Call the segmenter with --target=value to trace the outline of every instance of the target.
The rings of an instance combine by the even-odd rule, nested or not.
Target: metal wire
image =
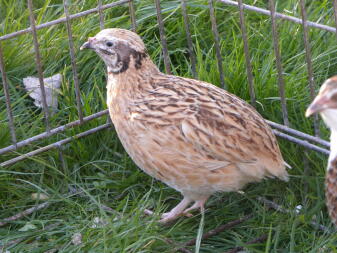
[[[242,34],[242,37],[244,45],[244,52],[246,64],[247,77],[249,86],[249,92],[252,106],[256,107],[256,99],[254,87],[254,81],[252,71],[251,58],[250,58],[248,42],[247,34],[244,16],[242,0],[239,0],[238,3],[240,18],[240,26]]]
[[[274,0],[269,0],[269,6],[271,14],[272,32],[273,42],[274,52],[276,60],[276,65],[278,74],[278,78],[279,94],[281,102],[282,113],[284,125],[289,126],[288,114],[286,105],[285,92],[285,84],[283,76],[283,69],[281,61],[281,58],[279,46],[279,36],[277,30],[277,26],[275,18],[275,9]]]
[[[61,165],[64,172],[67,171],[66,160],[65,161],[63,152],[64,146],[60,145],[59,145],[56,147],[57,149],[60,162]]]
[[[15,32],[6,35],[0,36],[0,41],[10,39],[19,35],[25,34],[33,31],[31,27]],[[37,30],[58,24],[66,22],[66,18],[64,17],[52,21],[41,24],[36,26],[36,30]],[[98,7],[81,12],[69,16],[69,20],[75,19],[81,17],[97,12],[99,12],[99,8]],[[130,1],[128,0],[122,0],[115,2],[101,6],[101,10],[103,10],[121,5]]]
[[[129,10],[131,22],[132,26],[131,25],[131,30],[134,32],[136,32],[137,26],[135,12],[134,4],[133,0],[129,0]]]
[[[336,34],[336,38],[337,36],[337,0],[333,0],[334,14],[335,24],[336,28],[335,26],[334,31]]]
[[[305,2],[304,0],[300,0],[300,4],[302,20],[303,34],[303,39],[305,47],[306,57],[306,61],[308,76],[309,86],[310,90],[310,94],[312,101],[315,97],[315,85],[314,80],[312,63],[311,54],[311,49],[309,39],[308,28],[307,19],[307,15],[305,7]],[[314,128],[314,132],[316,136],[320,136],[318,120],[318,114],[315,114],[313,118],[314,120],[313,124]]]
[[[77,69],[76,62],[74,47],[72,32],[71,25],[69,19],[68,0],[63,0],[64,10],[66,17],[66,23],[68,39],[70,53],[72,69],[73,77],[75,88],[75,92],[76,98],[77,108],[79,119],[82,124],[83,121],[83,114],[81,106],[81,96],[79,86],[79,82]]]
[[[34,48],[35,56],[35,60],[37,68],[38,73],[39,85],[41,91],[42,97],[42,104],[45,118],[45,122],[47,131],[48,133],[50,129],[49,116],[49,109],[47,105],[46,98],[45,88],[44,86],[43,73],[41,60],[39,46],[37,35],[37,33],[35,23],[34,13],[33,11],[32,0],[28,0],[28,4],[29,14],[31,29],[33,37]]]
[[[334,27],[322,24],[316,22],[308,21],[307,23],[309,27],[317,28],[321,30],[325,30],[331,32],[336,33],[336,28]],[[249,10],[255,12],[266,15],[271,16],[271,12],[268,10],[250,5],[244,4],[243,5],[243,9]],[[302,19],[301,19],[291,16],[275,12],[275,18],[286,20],[296,23],[302,24]],[[227,5],[238,6],[238,2],[230,0],[217,0],[217,1]]]
[[[0,69],[2,76],[3,87],[6,101],[7,114],[9,125],[12,143],[15,147],[17,143],[17,141],[16,134],[14,124],[13,114],[12,112],[10,98],[9,89],[5,69],[3,57],[2,46],[0,41]]]
[[[277,129],[299,137],[305,140],[312,142],[314,142],[325,147],[330,148],[330,143],[318,137],[312,136],[308,134],[302,132],[288,127],[268,120],[266,120],[268,124],[272,127]]]
[[[294,137],[280,132],[276,130],[273,130],[273,132],[275,135],[287,140],[295,143],[312,150],[325,154],[325,155],[329,155],[330,151],[328,150],[317,146],[309,143],[309,142],[302,140],[299,139]]]
[[[155,0],[155,4],[156,8],[157,18],[159,29],[161,42],[163,51],[163,55],[165,68],[167,74],[171,74],[170,62],[168,52],[167,42],[165,33],[163,20],[162,17],[160,4],[160,0]]]
[[[77,120],[61,126],[60,126],[50,130],[49,133],[45,132],[19,142],[18,141],[16,145],[11,145],[7,147],[0,149],[0,155],[3,154],[13,151],[17,150],[17,149],[28,145],[36,141],[44,139],[48,137],[64,131],[68,129],[76,126],[81,125],[81,124],[80,120]],[[108,110],[104,110],[99,112],[83,118],[83,122],[81,123],[85,123],[108,114]]]
[[[99,16],[100,26],[100,30],[103,30],[104,28],[104,14],[102,8],[102,0],[98,0],[98,8]]]
[[[214,8],[213,4],[213,0],[208,0],[208,2],[210,13],[211,22],[212,26],[212,30],[214,38],[217,61],[219,74],[220,76],[220,82],[221,88],[226,89],[227,89],[227,86],[224,80],[224,76],[222,63],[222,59],[220,47],[219,33],[217,27]]]
[[[308,21],[308,26],[331,32],[336,33],[336,28],[334,27],[322,24],[316,22]],[[0,41],[1,41],[13,38],[19,35],[25,34],[31,32],[31,28],[26,28],[6,35],[0,36]],[[251,5],[243,4],[243,9],[256,12],[261,14],[271,16],[270,11],[265,9],[259,8]],[[36,26],[37,31],[38,30],[61,23],[63,23],[66,21],[65,16],[64,18],[60,18],[52,21],[41,24]],[[275,17],[281,19],[286,20],[297,23],[302,24],[302,20],[298,18],[291,16],[275,12]],[[98,7],[84,11],[69,16],[70,20],[85,16],[99,11]],[[131,0],[121,0],[109,4],[103,5],[101,9],[103,10],[117,6],[121,5],[130,1]],[[238,2],[229,0],[217,0],[217,1],[227,5],[238,6]]]
[[[62,145],[66,144],[74,140],[78,139],[82,137],[87,136],[101,130],[111,127],[112,126],[108,123],[86,131],[70,137],[64,139],[41,148],[35,150],[30,152],[23,155],[18,156],[12,159],[6,161],[2,163],[0,163],[0,167],[5,167],[13,164],[36,155],[54,148],[58,148],[61,144]]]
[[[197,78],[196,63],[196,59],[193,48],[193,44],[190,31],[190,27],[188,15],[187,13],[186,0],[181,0],[181,6],[184,22],[185,29],[188,47],[189,57],[190,55],[191,65],[192,75],[195,79]]]

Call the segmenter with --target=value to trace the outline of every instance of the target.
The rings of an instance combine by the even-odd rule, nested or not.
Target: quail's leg
[[[189,214],[190,211],[200,208],[200,211],[203,212],[204,210],[204,206],[208,198],[207,196],[206,198],[199,200],[195,201],[193,205],[192,206],[188,208],[183,211],[184,214]]]
[[[184,199],[175,207],[169,212],[167,213],[163,213],[159,222],[164,223],[168,223],[166,222],[172,221],[176,219],[183,214],[186,207],[191,203],[191,199],[184,197]]]

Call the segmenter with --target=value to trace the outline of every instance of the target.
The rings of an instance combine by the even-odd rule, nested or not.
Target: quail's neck
[[[322,110],[321,115],[322,117],[327,126],[333,131],[337,132],[337,109],[327,109],[323,111]]]
[[[130,79],[130,77],[135,77],[133,78],[140,77],[145,78],[145,80],[150,76],[160,73],[157,67],[152,61],[149,57],[142,59],[140,66],[135,65],[134,63],[134,59],[132,57],[129,66],[125,71],[117,73],[112,72],[109,67],[107,68],[109,76],[114,79],[119,80]]]
[[[330,144],[331,145],[330,148],[329,163],[335,158],[337,157],[337,110],[335,109],[325,109],[321,114],[322,117],[327,126],[331,129]]]
[[[329,161],[329,165],[337,156],[337,131],[333,129],[331,129],[330,144],[330,150]],[[329,166],[328,167],[329,169]]]
[[[108,91],[113,90],[116,95],[120,93],[126,95],[131,95],[136,92],[140,90],[150,88],[145,86],[150,84],[153,77],[161,73],[157,67],[150,58],[144,58],[142,62],[141,66],[137,69],[133,63],[133,58],[130,62],[129,68],[125,71],[121,73],[114,73],[110,71],[108,66],[108,82],[107,87]]]

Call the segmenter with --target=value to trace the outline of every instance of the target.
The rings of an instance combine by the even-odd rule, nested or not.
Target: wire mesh
[[[32,0],[27,0],[30,14],[30,27],[22,30],[0,36],[0,67],[6,103],[7,114],[12,144],[0,150],[0,155],[15,151],[32,143],[62,132],[70,128],[81,125],[108,114],[107,109],[85,117],[83,116],[75,54],[71,24],[71,20],[95,13],[99,14],[100,29],[104,29],[104,10],[118,6],[128,4],[130,17],[131,29],[136,32],[137,25],[134,1],[130,0],[123,0],[103,5],[101,0],[99,0],[96,8],[69,15],[67,0],[64,0],[64,7],[65,17],[41,24],[36,25],[34,20]],[[315,95],[311,53],[308,32],[309,27],[336,33],[336,28],[334,27],[307,20],[304,0],[300,1],[301,13],[301,19],[276,12],[273,0],[269,0],[269,10],[250,5],[244,4],[242,0],[235,1],[227,0],[216,0],[220,3],[237,7],[239,12],[240,24],[244,49],[248,85],[252,105],[256,105],[256,97],[254,89],[254,79],[251,62],[245,16],[245,10],[270,16],[272,29],[274,50],[278,74],[278,80],[283,116],[283,125],[271,121],[267,121],[277,136],[298,144],[308,149],[325,154],[329,154],[330,143],[318,137],[318,128],[317,117],[314,122],[315,137],[289,127],[289,122],[287,113],[281,56],[279,48],[279,38],[277,32],[276,19],[282,19],[303,25],[303,40],[305,48],[311,99]],[[17,140],[14,120],[5,68],[5,62],[2,50],[1,42],[27,33],[31,33],[33,37],[35,56],[41,91],[43,95],[43,105],[46,122],[46,131],[34,136],[21,140]],[[49,113],[47,107],[43,81],[43,71],[37,34],[37,30],[55,25],[61,23],[66,23],[68,35],[69,51],[71,59],[78,114],[79,119],[55,128],[49,128]],[[17,156],[0,164],[0,166],[8,166],[54,148],[58,149],[60,160],[64,163],[62,154],[63,150],[61,146],[74,140],[94,133],[110,127],[111,123],[106,123],[48,145]],[[223,68],[223,58],[220,47],[221,38],[217,29],[217,22],[215,14],[214,1],[208,0],[209,11],[219,72],[220,85],[225,88]],[[187,41],[188,50],[191,62],[191,69],[193,77],[197,77],[196,65],[197,65],[187,11],[188,1],[181,0],[181,6]],[[166,72],[171,74],[170,62],[163,18],[159,0],[154,0]],[[336,8],[337,1],[334,0],[335,18],[337,24]]]

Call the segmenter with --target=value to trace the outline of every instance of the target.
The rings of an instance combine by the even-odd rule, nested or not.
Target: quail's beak
[[[330,98],[329,100],[326,95],[322,94],[323,95],[318,95],[314,100],[309,106],[306,111],[305,116],[308,117],[316,113],[318,113],[322,111],[331,107],[332,107]]]
[[[80,50],[87,49],[95,49],[95,45],[97,41],[98,40],[94,37],[89,37],[87,42],[84,43],[80,48]]]
[[[84,43],[80,48],[80,50],[87,49],[93,49],[93,47],[90,41],[88,41]]]

